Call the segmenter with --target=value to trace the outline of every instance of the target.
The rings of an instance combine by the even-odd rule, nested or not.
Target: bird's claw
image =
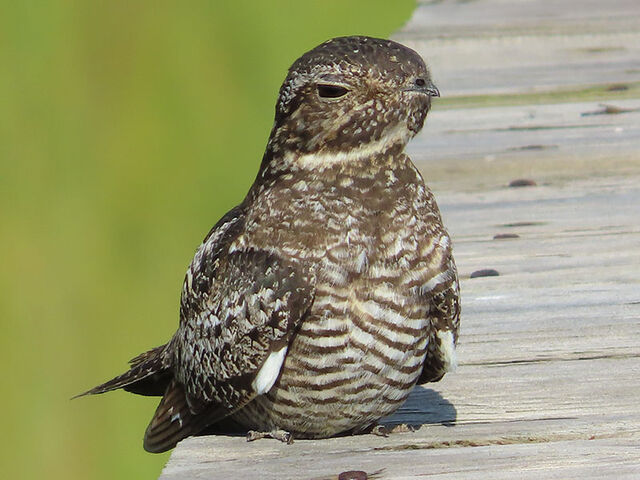
[[[292,444],[294,440],[293,439],[293,435],[289,432],[282,430],[275,429],[271,431],[266,432],[262,432],[251,430],[247,431],[247,442],[255,441],[256,440],[266,438],[272,438],[280,441],[287,444]]]
[[[413,432],[417,431],[419,427],[412,425],[404,423],[391,426],[379,425],[374,426],[371,430],[370,433],[378,436],[387,437],[391,434],[400,433]]]
[[[372,434],[377,436],[388,437],[389,435],[389,431],[387,427],[383,425],[377,425],[372,428],[371,433]]]

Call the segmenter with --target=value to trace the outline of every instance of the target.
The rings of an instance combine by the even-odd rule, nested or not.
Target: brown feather
[[[162,395],[166,384],[166,379],[169,374],[170,361],[168,351],[168,345],[164,345],[154,348],[134,358],[130,361],[131,367],[128,371],[112,379],[72,398],[76,398],[84,396],[104,393],[122,388],[133,393],[144,395]],[[160,391],[156,384],[161,385]]]

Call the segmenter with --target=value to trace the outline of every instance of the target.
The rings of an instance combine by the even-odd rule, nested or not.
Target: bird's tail
[[[121,388],[127,391],[138,394],[143,395],[159,396],[163,395],[171,378],[170,370],[171,368],[171,362],[170,343],[168,343],[145,352],[130,360],[130,369],[125,373],[72,398],[81,397],[87,395],[99,394],[119,389]]]

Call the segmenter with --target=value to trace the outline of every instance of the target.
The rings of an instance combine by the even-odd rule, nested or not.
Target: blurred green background
[[[289,65],[299,55],[329,37],[350,33],[387,37],[410,17],[415,1],[382,0],[137,2],[59,1],[1,2],[0,17],[0,360],[2,367],[2,478],[93,479],[156,478],[169,455],[151,455],[142,451],[141,438],[158,400],[121,393],[69,401],[70,397],[125,370],[128,358],[167,341],[177,326],[179,294],[184,273],[199,242],[222,214],[242,199],[255,175],[271,127],[277,91]]]

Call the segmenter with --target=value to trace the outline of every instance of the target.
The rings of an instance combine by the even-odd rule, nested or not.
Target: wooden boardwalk
[[[559,479],[640,479],[640,6],[635,0],[604,2],[586,0],[511,2],[480,0],[473,2],[421,2],[412,20],[395,38],[419,50],[430,63],[443,98],[436,103],[423,133],[411,144],[410,152],[436,194],[455,245],[455,254],[461,275],[463,311],[458,370],[438,383],[417,387],[406,404],[390,421],[422,425],[416,432],[396,433],[387,438],[368,435],[284,444],[274,441],[247,442],[241,437],[202,437],[186,439],[175,449],[160,479],[237,478],[286,479],[337,479],[341,471],[360,470],[377,479],[435,478],[440,479]],[[473,271],[495,269],[500,275],[470,278]],[[508,187],[516,179],[534,180],[536,186]]]

